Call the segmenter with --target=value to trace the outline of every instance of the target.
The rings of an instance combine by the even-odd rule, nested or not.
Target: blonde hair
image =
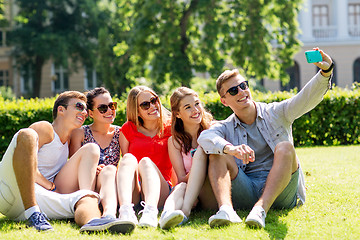
[[[158,135],[163,135],[164,125],[170,118],[170,113],[166,108],[162,106],[160,99],[156,93],[150,88],[145,86],[136,86],[131,89],[128,95],[127,102],[127,108],[126,112],[127,120],[133,122],[137,127],[145,125],[143,120],[139,115],[138,99],[139,95],[143,92],[148,92],[152,94],[153,96],[158,97],[158,99],[160,107],[159,112],[160,112],[160,116],[158,124],[159,131]]]
[[[237,68],[232,70],[226,70],[217,78],[216,83],[216,87],[219,95],[222,97],[221,90],[222,85],[227,81],[233,77],[240,75],[240,74]]]
[[[184,126],[182,119],[176,117],[178,112],[179,112],[181,100],[187,96],[192,96],[199,97],[197,93],[193,90],[186,87],[178,87],[173,93],[170,98],[171,105],[172,123],[171,127],[172,133],[173,138],[182,146],[182,150],[186,154],[191,150],[192,146],[192,138],[191,134],[185,131]],[[202,131],[209,128],[211,122],[213,118],[211,114],[207,112],[200,103],[201,109],[202,119],[200,125],[197,135],[198,137]]]

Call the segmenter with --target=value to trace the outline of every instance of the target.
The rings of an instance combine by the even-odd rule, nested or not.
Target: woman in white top
[[[208,179],[205,180],[207,169],[207,156],[202,149],[198,147],[197,139],[201,132],[209,127],[213,118],[210,113],[206,112],[202,105],[197,93],[191,89],[184,87],[180,87],[175,90],[170,99],[171,103],[172,119],[172,136],[168,141],[168,147],[169,155],[179,183],[165,202],[164,208],[160,220],[160,227],[164,229],[168,229],[177,225],[182,222],[187,221],[192,208],[198,197],[202,208],[209,209],[216,209],[217,204],[210,185]]]

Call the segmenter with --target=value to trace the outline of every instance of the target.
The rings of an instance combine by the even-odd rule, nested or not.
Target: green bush
[[[358,122],[360,122],[360,89],[356,88],[352,90],[339,88],[335,88],[326,94],[323,101],[313,110],[295,121],[293,125],[293,133],[295,146],[335,145],[358,144],[360,141],[360,132]],[[7,100],[0,96],[0,123],[2,127],[0,129],[0,155],[4,153],[14,133],[20,129],[27,127],[32,123],[41,120],[52,121],[52,108],[55,98],[35,99],[19,99]],[[232,112],[230,108],[222,106],[217,93],[212,92],[210,93],[200,93],[200,97],[209,111],[213,114],[215,119],[219,120],[227,118]],[[293,96],[296,92],[288,92],[262,93],[258,91],[253,91],[253,99],[256,101],[271,102],[284,100]],[[114,98],[118,103],[117,117],[114,124],[122,126],[126,119],[126,97],[123,96]],[[169,108],[169,96],[163,96],[161,99],[165,107]],[[88,124],[92,121],[88,119],[84,124]]]

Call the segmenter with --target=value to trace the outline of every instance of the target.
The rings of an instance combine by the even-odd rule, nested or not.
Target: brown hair
[[[138,96],[143,92],[148,92],[152,94],[153,96],[158,97],[158,96],[151,88],[144,86],[136,86],[131,89],[128,95],[127,102],[127,108],[126,112],[127,120],[133,122],[137,127],[139,126],[143,126],[144,122],[142,118],[139,116],[138,105]],[[157,98],[159,99],[160,110],[159,108],[160,113],[159,124],[158,122],[159,133],[157,134],[161,135],[162,134],[164,129],[164,125],[168,120],[170,117],[170,113],[166,108],[162,106],[160,99],[161,98]]]
[[[231,78],[236,76],[240,74],[239,73],[238,69],[234,69],[232,70],[226,70],[217,78],[216,83],[216,87],[219,95],[222,96],[221,92],[221,88],[223,84]]]
[[[193,90],[186,87],[178,87],[170,97],[172,117],[172,135],[175,140],[182,146],[182,151],[186,154],[191,150],[192,144],[192,135],[185,131],[184,126],[182,119],[175,117],[179,111],[180,107],[180,103],[183,98],[187,96],[192,96],[199,97],[197,93]],[[209,128],[211,122],[213,118],[211,114],[205,110],[201,103],[201,109],[202,119],[200,123],[200,127],[198,131],[197,136],[199,136],[202,131]]]
[[[103,87],[98,87],[91,90],[86,93],[87,101],[87,107],[89,110],[93,110],[94,104],[94,98],[102,94],[106,94],[106,93],[110,95],[109,91]]]
[[[65,91],[59,95],[55,101],[53,108],[53,114],[52,112],[53,118],[54,121],[57,117],[57,111],[59,106],[64,106],[66,109],[68,105],[70,99],[74,98],[79,99],[85,102],[87,101],[86,95],[82,93],[77,91]]]

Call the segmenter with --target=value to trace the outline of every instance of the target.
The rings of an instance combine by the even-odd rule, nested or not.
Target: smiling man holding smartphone
[[[265,217],[270,208],[286,208],[290,209],[305,202],[305,192],[304,177],[293,145],[292,124],[295,120],[311,110],[320,103],[331,84],[331,78],[334,65],[330,57],[318,48],[313,48],[322,55],[322,61],[313,63],[321,69],[304,87],[297,95],[281,102],[265,103],[253,101],[248,84],[244,77],[240,75],[237,69],[231,71],[227,70],[218,77],[216,84],[222,104],[231,108],[234,113],[226,119],[214,125],[209,129],[203,131],[199,137],[198,142],[205,152],[210,155],[209,160],[209,178],[219,206],[219,211],[208,219],[211,227],[226,225],[232,223],[240,223],[241,219],[233,209],[252,209],[246,220],[247,225],[257,227],[265,227]]]

